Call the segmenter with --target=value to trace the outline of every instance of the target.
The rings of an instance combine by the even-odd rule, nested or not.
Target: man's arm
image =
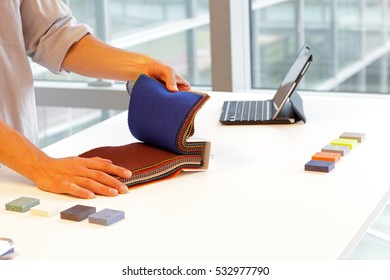
[[[108,160],[98,158],[90,159],[86,159],[78,157],[72,157],[57,159],[50,157],[30,142],[23,136],[0,120],[0,162],[22,175],[31,180],[41,189],[50,192],[68,194],[83,198],[93,198],[97,194],[109,196],[114,196],[120,193],[126,193],[128,190],[126,186],[108,174],[113,174],[125,178],[131,177],[131,172],[123,168],[114,165]]]
[[[166,84],[167,88],[172,91],[183,90],[189,90],[190,87],[187,81],[179,75],[175,73],[173,69],[165,64],[145,55],[124,50],[113,47],[101,41],[89,34],[87,34],[70,48],[63,61],[62,66],[66,70],[86,76],[91,77],[125,81],[134,79],[141,73],[146,74],[157,79]]]

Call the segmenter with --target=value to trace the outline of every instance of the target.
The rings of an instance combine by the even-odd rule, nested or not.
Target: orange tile
[[[323,152],[316,152],[312,157],[313,160],[318,160],[327,161],[336,162],[340,160],[340,155],[339,153]]]

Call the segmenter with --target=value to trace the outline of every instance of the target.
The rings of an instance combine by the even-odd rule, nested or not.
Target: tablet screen
[[[273,102],[275,109],[275,113],[273,118],[276,118],[285,103],[289,97],[298,85],[300,80],[305,73],[312,60],[312,56],[309,48],[306,44],[300,51],[298,55],[281,84],[273,98]]]

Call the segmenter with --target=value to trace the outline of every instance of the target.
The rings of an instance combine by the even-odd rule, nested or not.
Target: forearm
[[[41,162],[47,160],[49,157],[22,135],[5,124],[0,120],[0,162],[5,165],[14,170],[25,177],[33,181],[36,180],[35,176],[37,173],[38,167]]]
[[[90,35],[86,35],[78,42],[73,45],[69,50],[63,62],[62,67],[68,71],[91,77],[126,81],[136,78],[141,73],[147,73],[147,66],[152,60],[150,57],[140,54],[116,48],[102,42]]]
[[[145,55],[124,50],[113,47],[99,40],[88,34],[70,48],[62,63],[62,68],[75,73],[90,77],[124,81],[133,80],[141,74],[146,74],[164,83],[170,91],[174,91],[181,90],[185,91],[191,88],[189,84],[184,78],[179,75],[169,66],[164,63]]]

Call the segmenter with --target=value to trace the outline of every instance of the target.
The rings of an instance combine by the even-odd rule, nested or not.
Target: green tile
[[[5,204],[5,206],[6,210],[11,211],[23,213],[28,211],[33,207],[37,205],[39,205],[40,202],[39,199],[27,197],[21,197],[19,198],[14,200],[10,202]]]

